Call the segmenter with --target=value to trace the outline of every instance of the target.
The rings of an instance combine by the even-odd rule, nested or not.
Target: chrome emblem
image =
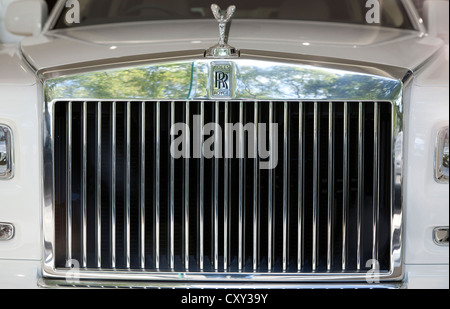
[[[222,14],[219,6],[213,3],[211,6],[212,13],[219,24],[219,43],[208,49],[205,54],[206,57],[220,58],[235,57],[239,57],[239,52],[235,48],[228,45],[228,37],[229,23],[232,17],[236,10],[236,7],[233,5],[228,7],[224,15]]]
[[[211,62],[211,98],[216,98],[227,99],[232,98],[233,94],[232,92],[233,88],[233,82],[234,78],[233,73],[233,64],[230,62]]]

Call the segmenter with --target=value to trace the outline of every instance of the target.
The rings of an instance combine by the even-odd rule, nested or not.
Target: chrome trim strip
[[[269,169],[268,186],[268,262],[267,260],[268,266],[268,271],[271,272],[273,264],[272,258],[273,259],[274,235],[274,222],[273,218],[274,214],[273,199],[273,169]],[[274,113],[273,102],[269,102],[269,144],[270,152],[272,152],[274,147],[273,134],[273,130],[272,126],[274,118]]]
[[[146,212],[145,206],[146,202],[145,190],[146,182],[146,103],[142,102],[141,106],[140,133],[140,193],[139,208],[140,206],[139,217],[140,221],[139,228],[140,241],[139,246],[139,254],[140,268],[145,270],[145,255],[146,249],[145,244],[146,222],[145,224]]]
[[[347,263],[347,227],[348,215],[347,211],[349,207],[349,167],[348,163],[349,159],[349,122],[349,115],[348,104],[346,101],[344,104],[344,126],[343,130],[344,132],[343,143],[344,147],[343,152],[343,203],[342,242],[342,269],[346,271]]]
[[[304,283],[286,283],[242,282],[235,283],[231,282],[224,282],[220,281],[208,283],[196,282],[158,282],[120,281],[100,281],[96,280],[88,281],[84,280],[77,284],[69,284],[64,280],[58,280],[43,278],[38,279],[38,286],[41,288],[93,288],[100,288],[105,289],[112,288],[116,289],[121,288],[129,289],[130,288],[167,289],[187,289],[191,290],[196,289],[202,290],[211,289],[270,289],[309,289],[336,289],[340,290],[345,289],[401,289],[405,288],[404,283],[381,283],[377,284],[351,283],[314,283],[310,284]]]
[[[304,172],[304,160],[303,145],[304,141],[303,118],[303,104],[301,101],[299,104],[299,146],[298,171],[298,177],[299,181],[298,186],[298,216],[297,221],[298,233],[298,239],[297,264],[297,269],[299,273],[302,269],[303,259],[303,247],[302,249],[303,241],[303,194]]]
[[[319,167],[319,120],[319,107],[317,102],[314,102],[314,122],[313,145],[313,205],[312,204],[313,209],[312,240],[312,270],[314,273],[317,269],[318,260],[319,236],[319,187],[320,185],[318,179],[320,165]]]
[[[114,270],[116,266],[116,151],[117,147],[116,143],[117,139],[117,135],[116,131],[117,127],[117,106],[116,102],[112,102],[111,129],[112,132],[111,137],[111,158],[111,202],[110,200],[111,214],[110,223],[111,229],[110,234],[111,240],[111,266]]]
[[[82,216],[81,244],[82,244],[81,248],[82,256],[81,267],[86,268],[87,266],[87,193],[87,144],[87,102],[83,102],[82,109],[82,180],[81,189],[82,195],[81,199],[82,205]]]
[[[97,118],[96,122],[97,126],[96,131],[97,129],[96,136],[97,140],[96,163],[96,221],[97,230],[96,237],[96,253],[97,267],[101,268],[102,266],[101,242],[102,236],[101,229],[102,225],[101,214],[101,191],[102,185],[101,187],[102,176],[101,178],[102,170],[101,165],[102,151],[102,147],[101,143],[102,139],[102,103],[98,101],[97,110]]]
[[[184,272],[167,272],[159,270],[152,270],[145,272],[140,271],[87,269],[80,273],[80,279],[87,280],[118,280],[143,282],[147,281],[154,282],[162,281],[179,283],[184,282],[207,282],[214,283],[219,281],[223,283],[260,283],[264,282],[277,283],[324,283],[334,283],[338,282],[343,283],[367,282],[367,272],[361,272],[324,273],[316,272],[305,273],[269,272],[265,273],[245,272],[226,272],[222,273],[210,272],[198,272],[194,273]],[[45,272],[45,277],[51,279],[65,278],[70,268],[62,268],[56,270],[50,269]],[[401,280],[402,276],[393,272],[389,271],[387,272],[380,272],[379,276],[380,282]]]
[[[130,185],[131,179],[131,103],[127,101],[126,110],[126,172],[126,177],[125,181],[126,191],[125,195],[126,195],[125,223],[125,255],[125,266],[128,270],[131,266],[131,200],[131,189]]]
[[[200,147],[199,151],[200,155],[199,180],[200,184],[199,193],[199,200],[198,198],[199,203],[198,207],[199,215],[199,260],[199,269],[202,271],[204,268],[204,201],[204,189],[205,183],[204,179],[205,169],[205,160],[204,155],[202,150],[202,146],[204,141],[203,130],[205,122],[205,104],[203,100],[200,104],[200,122],[201,120],[199,136],[200,134]]]
[[[332,263],[332,256],[333,252],[332,243],[333,237],[334,209],[334,137],[334,120],[333,103],[329,103],[329,110],[328,133],[328,203],[327,234],[327,271],[331,271]]]
[[[160,269],[160,171],[160,144],[161,146],[160,137],[160,126],[161,128],[160,118],[161,114],[160,109],[160,104],[159,100],[156,104],[155,123],[155,174],[155,193],[154,216],[154,247],[155,255],[154,260],[156,269]]]
[[[225,145],[224,168],[224,271],[227,272],[229,264],[228,259],[229,254],[228,241],[230,231],[229,230],[229,206],[230,208],[229,201],[229,160],[227,155],[228,151],[228,147],[230,144],[230,137],[227,128],[225,128]],[[229,120],[229,104],[226,100],[224,110],[224,119],[225,127]]]
[[[169,266],[172,271],[175,267],[175,207],[175,158],[169,154],[168,160],[170,163],[170,174],[169,187],[170,185],[169,192],[170,196],[169,207],[169,225],[168,229],[169,229],[168,233],[169,237]],[[171,128],[175,125],[175,103],[173,100],[170,104],[170,122]],[[172,145],[175,138],[174,135],[170,135],[170,141]]]
[[[66,216],[67,242],[67,246],[66,250],[67,254],[67,262],[71,263],[72,257],[72,102],[69,102],[67,109],[67,137],[66,141],[67,145],[66,153],[67,157],[67,175],[66,186],[67,212]]]
[[[358,116],[358,184],[357,207],[357,270],[361,270],[362,260],[362,226],[363,214],[362,214],[364,199],[363,195],[364,185],[364,147],[364,124],[363,103],[359,101]]]
[[[215,146],[214,151],[215,149],[214,170],[214,234],[213,232],[214,238],[214,256],[213,258],[215,271],[218,271],[219,267],[219,158],[220,154],[219,147]],[[218,132],[220,127],[219,124],[220,107],[220,103],[218,100],[215,104],[215,129],[216,127],[215,134],[215,145],[220,145],[220,140]]]
[[[289,184],[288,179],[288,154],[289,132],[289,121],[288,106],[288,102],[285,102],[284,105],[284,114],[283,112],[284,125],[283,158],[283,246],[282,263],[282,267],[283,271],[287,271],[288,263],[289,263],[288,250],[289,241],[288,238],[288,219],[289,205],[288,188]]]
[[[373,175],[373,197],[374,195],[373,204],[373,228],[372,259],[378,261],[378,237],[379,207],[379,186],[380,188],[379,179],[379,173],[380,173],[378,164],[380,155],[379,152],[379,138],[380,133],[379,128],[379,107],[378,102],[374,102],[374,144]]]
[[[239,104],[239,125],[240,123],[239,132],[239,189],[239,198],[238,221],[238,270],[242,272],[244,260],[244,225],[244,209],[245,205],[244,194],[244,163],[245,153],[244,132],[243,128],[245,124],[244,121],[244,103],[241,101]]]
[[[190,232],[189,225],[189,180],[190,182],[189,175],[189,160],[185,159],[184,162],[184,172],[185,170],[184,179],[184,237],[185,235],[184,244],[184,266],[186,271],[190,270],[189,269],[189,230]],[[186,102],[185,107],[185,122],[188,127],[190,127],[190,102]],[[189,138],[186,134],[185,139],[186,147],[184,156],[186,158],[190,158],[190,147],[191,149],[190,140],[190,135]]]
[[[259,181],[259,161],[255,158],[253,167],[254,171],[253,172],[253,222],[253,261],[253,271],[256,272],[259,265],[259,241],[259,226],[258,222],[260,222],[259,217]],[[254,140],[253,149],[255,156],[258,152],[258,136],[259,132],[256,124],[254,132]],[[258,102],[254,102],[254,123],[257,124],[259,123],[259,106]]]

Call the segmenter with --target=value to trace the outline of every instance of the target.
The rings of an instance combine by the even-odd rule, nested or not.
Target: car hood
[[[394,66],[412,70],[419,66],[438,50],[444,43],[439,39],[420,35],[417,31],[394,29],[361,25],[315,22],[260,20],[237,20],[233,21],[229,37],[229,44],[241,50],[257,50],[278,53],[292,53],[302,55],[327,57]],[[96,26],[87,26],[68,29],[53,30],[41,35],[25,39],[21,45],[22,52],[32,67],[38,70],[67,65],[100,60],[115,59],[127,56],[207,49],[218,42],[218,26],[214,20],[191,20],[189,21],[161,21],[112,24]]]

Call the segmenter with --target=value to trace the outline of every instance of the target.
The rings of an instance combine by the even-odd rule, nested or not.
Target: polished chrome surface
[[[111,243],[111,263],[113,270],[116,266],[116,142],[117,138],[116,135],[117,117],[116,119],[117,111],[117,107],[116,102],[112,102],[111,125],[111,158],[111,184],[110,211]]]
[[[244,165],[245,149],[244,138],[245,140],[244,131],[244,103],[241,101],[239,104],[239,125],[240,123],[239,132],[239,194],[239,198],[238,221],[238,243],[238,270],[242,272],[244,261],[244,209],[245,205],[244,194]]]
[[[66,144],[67,150],[67,168],[66,166],[67,172],[67,202],[66,200],[67,206],[67,210],[66,219],[67,223],[66,227],[67,231],[67,245],[66,249],[67,255],[67,260],[70,261],[72,260],[72,190],[72,130],[72,102],[69,102],[67,112],[67,146]]]
[[[228,245],[229,241],[229,224],[230,220],[229,215],[229,209],[230,205],[229,201],[230,197],[229,189],[230,185],[229,172],[229,159],[225,155],[224,164],[224,269],[228,269],[229,263],[228,259],[229,255],[229,249]],[[225,123],[229,123],[229,103],[225,101],[224,114]],[[230,144],[230,140],[229,131],[225,129],[224,139],[225,143],[225,147]]]
[[[82,113],[83,114],[82,119],[82,230],[81,234],[82,250],[82,257],[81,266],[86,269],[87,265],[87,102],[83,102]]]
[[[268,186],[268,228],[267,226],[268,232],[268,252],[267,257],[268,269],[269,273],[272,270],[273,264],[274,231],[274,209],[273,184],[274,176],[273,169],[269,169]],[[272,124],[274,123],[274,111],[273,102],[269,102],[269,148],[272,149],[274,144],[273,137],[274,137]]]
[[[175,205],[175,158],[169,155],[170,165],[170,184],[169,193],[170,197],[169,206],[169,225],[168,229],[169,229],[168,233],[169,237],[169,261],[170,269],[173,270],[175,266]],[[170,124],[172,128],[175,123],[175,102],[170,102]],[[171,145],[174,139],[174,135],[171,135]]]
[[[289,207],[288,186],[289,186],[288,179],[288,163],[289,163],[288,159],[289,131],[289,106],[288,102],[284,102],[283,113],[284,130],[283,151],[283,208],[283,240],[282,267],[283,271],[287,271],[289,257],[288,256],[288,220]]]
[[[154,234],[155,268],[158,269],[160,268],[160,196],[161,174],[160,165],[161,153],[160,149],[161,145],[161,132],[160,134],[161,126],[161,111],[161,102],[156,102],[155,128],[155,159],[155,192],[154,215],[155,213],[154,222]]]
[[[5,125],[0,124],[0,180],[8,180],[14,177],[14,155],[13,148],[14,150],[13,141],[13,136],[11,128]]]
[[[448,247],[449,245],[449,227],[437,227],[433,229],[433,240],[436,245],[440,246],[444,246]]]
[[[449,182],[449,126],[440,130],[436,139],[435,152],[435,160],[434,165],[435,173],[434,177],[437,183],[448,184]]]
[[[101,218],[102,212],[101,206],[102,200],[101,191],[102,187],[101,178],[102,168],[101,164],[102,160],[102,147],[101,143],[102,137],[102,103],[98,103],[97,113],[96,142],[97,146],[96,155],[96,187],[95,191],[96,197],[96,224],[97,228],[96,243],[96,251],[97,267],[101,268],[102,264],[102,257],[101,250],[102,252],[101,238],[102,222]]]
[[[298,192],[299,192],[297,201],[298,209],[297,224],[298,230],[297,234],[298,238],[297,249],[297,269],[301,270],[303,263],[303,250],[302,246],[303,242],[303,218],[304,214],[303,195],[304,171],[304,154],[303,149],[304,141],[303,121],[304,117],[303,112],[303,103],[299,102],[299,122],[298,133],[299,137],[298,162]]]
[[[146,163],[146,105],[144,101],[141,106],[140,133],[140,191],[140,198],[139,205],[140,209],[139,213],[140,227],[139,233],[140,237],[140,247],[139,251],[140,257],[140,266],[143,270],[145,267],[145,257],[146,249],[145,244],[146,236],[146,229],[145,218],[146,214],[145,210],[146,196],[145,197],[146,175],[145,171]]]
[[[401,289],[405,288],[404,283],[383,283],[375,284],[353,283],[284,283],[256,282],[246,283],[240,282],[236,283],[228,282],[216,282],[212,283],[192,282],[156,282],[134,281],[130,282],[116,281],[85,280],[75,284],[71,284],[64,280],[59,280],[44,278],[38,279],[38,286],[42,288],[46,288],[50,289],[55,288],[59,289],[63,288],[76,289],[92,288],[103,289],[128,289],[132,288],[155,289],[183,289],[196,290],[219,289],[236,289],[234,290],[245,289],[259,290],[268,289],[305,289],[309,290],[316,289],[340,290],[347,289],[353,290],[358,289]]]
[[[328,130],[328,199],[327,204],[328,208],[327,229],[327,271],[331,271],[332,263],[332,250],[333,238],[332,231],[334,219],[333,213],[334,211],[334,147],[334,123],[334,119],[333,104],[329,103]]]
[[[344,132],[343,141],[343,199],[342,234],[342,269],[345,270],[347,269],[347,230],[349,194],[349,176],[348,163],[349,159],[348,154],[348,149],[349,145],[348,141],[349,137],[348,104],[346,101],[344,104],[343,127]]]
[[[9,223],[0,223],[0,241],[8,241],[14,238],[15,232],[15,228],[13,224]]]
[[[401,81],[406,71],[398,68],[388,67],[380,69],[371,67],[363,63],[336,64],[327,59],[314,60],[294,55],[275,55],[257,52],[227,62],[233,62],[236,73],[232,81],[236,86],[230,99],[237,100],[296,100],[390,101],[402,94]],[[157,62],[150,61],[145,64],[124,63],[119,67],[108,65],[94,67],[95,71],[75,69],[56,72],[52,71],[40,72],[42,78],[50,78],[45,81],[46,97],[47,102],[75,98],[82,100],[148,100],[204,100],[212,98],[209,71],[212,63],[218,60],[192,57],[188,60],[178,56],[179,60],[171,58]],[[143,85],[135,87],[124,87],[122,80],[126,77],[128,84]],[[353,87],[335,87],[339,83],[352,83]]]
[[[126,253],[125,260],[126,268],[128,269],[130,268],[131,250],[131,215],[130,188],[131,176],[130,172],[131,166],[131,103],[127,101],[126,108],[126,142],[126,164],[125,183],[126,189],[125,196],[126,194],[125,223],[125,255]]]
[[[205,56],[208,57],[220,58],[239,57],[239,52],[235,48],[228,45],[228,34],[230,22],[236,10],[236,6],[232,5],[227,8],[225,15],[222,14],[220,7],[216,4],[211,4],[211,10],[215,18],[219,25],[219,37],[220,35],[219,43],[210,48],[205,52]]]
[[[373,217],[372,257],[373,260],[378,260],[378,241],[379,215],[380,211],[379,206],[379,191],[380,187],[379,178],[379,157],[380,157],[379,153],[380,145],[379,146],[380,135],[379,104],[376,102],[374,105],[374,138],[373,153],[374,157],[373,162],[373,192],[374,196],[373,205],[373,210],[372,219]]]
[[[295,273],[273,272],[273,255],[275,235],[269,233],[268,248],[267,273],[228,272],[230,243],[229,231],[230,215],[229,185],[230,181],[229,160],[224,159],[224,251],[223,260],[225,272],[216,274],[207,272],[189,272],[189,238],[188,207],[189,197],[184,195],[185,240],[185,273],[163,271],[159,270],[161,252],[159,248],[160,210],[159,196],[161,185],[160,155],[161,151],[161,105],[168,101],[187,100],[185,115],[187,119],[190,113],[188,100],[198,100],[202,102],[201,115],[204,124],[204,104],[208,97],[208,60],[154,62],[144,66],[118,68],[59,77],[45,81],[45,108],[44,157],[45,163],[44,240],[45,244],[44,275],[55,279],[64,275],[64,269],[54,268],[54,232],[46,226],[54,220],[53,179],[53,135],[54,126],[52,122],[55,102],[68,100],[104,102],[104,106],[111,104],[112,157],[111,170],[116,171],[115,161],[116,101],[125,100],[131,105],[150,100],[155,107],[154,133],[155,194],[154,209],[155,217],[153,238],[153,265],[144,266],[158,271],[133,271],[92,269],[82,270],[81,275],[84,279],[163,280],[180,280],[207,281],[219,280],[244,282],[251,281],[295,282],[306,281],[365,281],[365,273],[346,272],[345,240],[342,246],[342,273],[303,272]],[[302,103],[297,101],[301,124],[304,112],[302,102],[315,101],[315,114],[324,100],[328,102],[327,108],[333,109],[331,101],[344,101],[344,168],[348,164],[349,130],[348,102],[357,101],[364,106],[365,102],[388,101],[392,103],[393,172],[391,194],[392,251],[389,272],[379,274],[381,280],[399,280],[402,275],[401,237],[402,231],[402,202],[401,198],[402,166],[402,116],[402,81],[392,78],[391,73],[377,69],[364,68],[364,74],[358,66],[341,66],[338,70],[316,65],[305,65],[283,59],[237,59],[233,61],[237,70],[235,99],[239,99],[244,107],[247,101],[256,100],[270,104],[269,123],[275,122],[273,100],[291,103],[301,97]],[[268,185],[268,199],[270,206],[267,214],[269,231],[274,231],[274,198],[272,194],[275,174],[269,169]],[[371,93],[359,92],[353,86],[343,91],[332,87],[333,83],[354,81],[371,89]],[[139,87],[131,91],[123,87],[111,87],[111,83],[120,82],[125,76],[140,85],[150,85],[146,87]],[[302,199],[298,196],[298,215],[297,220],[299,238],[304,238],[302,227],[304,220]],[[319,155],[319,121],[317,113],[313,124],[316,130],[314,152]],[[115,206],[114,185],[111,189],[111,229],[115,228]],[[321,91],[309,92],[307,82],[308,78],[313,80]],[[303,250],[298,246],[297,261],[300,271],[304,261]],[[109,84],[108,88],[99,89],[85,87],[93,83],[98,84]],[[184,186],[189,187],[189,166],[185,166]],[[267,241],[257,239],[258,227],[254,224],[252,233],[254,242]],[[259,267],[255,253],[259,247],[252,245],[254,266]],[[253,218],[259,217],[257,202],[254,198]],[[284,80],[275,74],[278,70],[297,73],[283,75]],[[200,221],[204,220],[202,199],[199,199]],[[226,100],[224,119],[229,119],[229,105]],[[343,227],[344,241],[348,228],[345,214]],[[303,157],[303,142],[299,142],[299,157]],[[303,160],[299,160],[299,175],[303,175]],[[303,137],[302,125],[298,124],[299,140]],[[202,178],[204,170],[199,169],[199,182],[204,185]],[[282,194],[288,196],[288,190],[283,186]],[[303,177],[299,177],[299,188],[303,185]],[[252,73],[261,78],[251,80]],[[161,79],[160,83],[152,83],[152,79]],[[344,193],[344,200],[348,203],[348,193]],[[317,234],[312,240],[318,245]],[[110,182],[115,183],[115,172]],[[269,88],[270,84],[283,86]],[[225,132],[225,141],[231,139]],[[315,157],[315,166],[321,168]],[[269,144],[273,143],[270,133]],[[373,76],[368,72],[379,73]],[[332,136],[328,142],[333,143]],[[316,183],[316,193],[319,188]],[[115,257],[112,251],[113,262]]]
[[[260,179],[259,174],[259,164],[258,160],[254,160],[253,173],[253,178],[254,182],[253,187],[253,236],[252,259],[253,271],[256,271],[259,265],[259,257],[258,259],[259,251],[259,224],[260,219],[259,214],[259,183]],[[253,150],[255,154],[258,153],[258,128],[256,125],[254,132],[254,141]],[[258,102],[254,102],[254,123],[259,123],[259,115]]]
[[[190,173],[189,166],[189,160],[187,160],[184,169],[184,201],[183,205],[184,209],[184,238],[185,236],[184,243],[184,266],[186,271],[190,270],[189,269],[189,233],[190,229],[189,220],[189,181],[190,181],[189,177]],[[190,127],[190,103],[186,101],[185,108],[185,116],[184,114],[185,124]],[[187,136],[185,136],[186,149],[184,155],[187,159],[190,155],[190,149],[191,147],[190,142],[190,138]]]
[[[358,179],[357,212],[357,269],[360,270],[362,263],[362,254],[361,250],[362,244],[362,234],[363,206],[364,174],[363,164],[364,160],[364,140],[363,136],[364,132],[364,118],[363,110],[364,106],[362,102],[359,103],[358,126]]]

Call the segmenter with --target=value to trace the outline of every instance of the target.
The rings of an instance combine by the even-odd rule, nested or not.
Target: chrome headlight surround
[[[11,128],[5,125],[0,124],[0,180],[8,180],[14,177],[14,173],[13,147],[13,137]]]
[[[441,129],[438,134],[436,141],[435,156],[435,165],[434,163],[435,171],[435,179],[438,183],[449,184],[449,128],[448,126]]]

